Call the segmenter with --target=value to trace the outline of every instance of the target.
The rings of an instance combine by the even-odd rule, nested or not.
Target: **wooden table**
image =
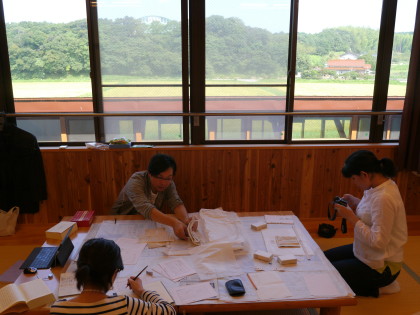
[[[258,301],[250,303],[216,303],[210,299],[206,303],[183,305],[177,305],[178,312],[183,314],[188,313],[221,312],[271,310],[282,309],[313,308],[320,308],[320,314],[327,315],[340,314],[340,308],[343,306],[349,306],[357,304],[355,297],[342,297],[340,298],[331,298],[296,300],[290,299],[279,301],[262,302]],[[54,275],[53,280],[44,280],[49,287],[57,295],[60,275],[76,257],[77,253],[90,229],[81,227],[71,238],[75,247],[65,267],[55,267],[50,270],[39,270],[37,275],[27,275],[21,274],[15,283],[21,283],[33,278],[38,277],[46,278],[51,271]],[[25,259],[34,245],[28,247],[28,234],[25,230],[25,227],[20,226],[14,236],[8,236],[7,239],[0,239],[0,251],[1,257],[5,257],[7,251],[13,248],[14,258],[18,257],[22,248],[26,248],[20,255],[19,259]],[[93,223],[100,223],[106,220],[138,220],[144,219],[139,215],[120,215],[116,216],[96,216]],[[265,214],[288,215],[294,214],[291,212],[269,212],[263,213],[254,212],[250,213],[238,213],[238,215],[243,217],[254,216],[261,216]],[[49,308],[42,308],[42,309],[28,311],[27,314],[49,314]],[[56,240],[47,240],[42,246],[57,246],[60,242]],[[43,233],[48,227],[41,226],[37,228],[38,234]],[[5,268],[4,264],[0,264],[0,272],[4,272]],[[36,226],[28,227],[29,230],[33,230]],[[68,220],[71,218],[67,217],[62,220]]]

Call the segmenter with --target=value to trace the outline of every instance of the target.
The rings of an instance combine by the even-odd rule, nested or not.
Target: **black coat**
[[[39,211],[39,201],[47,199],[46,181],[42,157],[37,141],[36,137],[30,133],[19,128],[11,124],[6,124],[0,132],[0,209],[7,211],[16,206],[20,207],[20,213],[34,213]]]

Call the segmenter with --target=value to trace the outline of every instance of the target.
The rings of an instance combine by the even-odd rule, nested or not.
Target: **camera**
[[[333,200],[329,203],[328,208],[328,218],[332,221],[334,221],[336,219],[337,211],[334,207],[335,204],[338,204],[347,207],[347,205],[348,205],[346,201],[338,196],[337,196],[333,198]],[[343,218],[341,224],[341,230],[344,234],[345,233],[347,232],[347,228],[346,219]],[[333,211],[332,210],[332,209],[330,209],[332,205]]]
[[[337,196],[335,198],[334,196],[333,203],[341,204],[340,205],[347,207],[348,204],[347,203],[345,200]]]

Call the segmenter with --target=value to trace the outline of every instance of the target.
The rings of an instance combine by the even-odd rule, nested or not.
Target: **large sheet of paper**
[[[121,250],[121,254],[124,266],[125,265],[134,265],[138,263],[140,256],[146,245],[145,243],[141,243],[137,240],[139,239],[123,238],[119,238],[116,242],[119,246]]]

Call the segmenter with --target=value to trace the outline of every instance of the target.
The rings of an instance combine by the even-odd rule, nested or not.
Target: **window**
[[[182,80],[182,56],[181,11],[180,1],[176,0],[160,1],[148,0],[144,1],[122,2],[111,0],[97,1],[100,50],[100,60],[103,102],[103,109],[105,113],[118,113],[125,112],[146,113],[150,112],[161,113],[183,113]],[[151,141],[156,142],[179,142],[183,141],[182,117],[165,117],[152,115],[140,117],[107,117],[104,122],[105,128],[105,140],[108,141],[115,137],[124,136],[135,142]]]
[[[214,0],[206,1],[205,68],[206,75],[205,80],[205,112],[210,113],[243,113],[286,112],[286,103],[290,16],[290,1],[267,0],[255,2]],[[284,140],[285,122],[284,116],[274,116],[266,115],[237,117],[233,116],[212,116],[206,118],[205,140]]]
[[[90,72],[86,15],[86,5],[84,0],[61,1],[59,6],[55,0],[23,1],[3,0],[4,14],[8,46],[8,51],[14,100],[14,112],[19,113],[57,113],[64,112],[93,113],[91,82],[89,76]],[[91,141],[95,139],[93,124],[93,118],[74,118],[70,121],[67,117],[47,116],[40,118],[17,118],[17,126],[35,134],[39,142]],[[78,128],[69,128],[72,124],[74,127],[77,120]]]
[[[301,0],[299,4],[299,20],[297,42],[296,75],[294,106],[294,111],[372,111],[373,98],[380,23],[382,7],[382,0],[373,0],[369,1],[357,0],[350,2],[323,0],[319,1]],[[293,118],[293,140],[319,139],[326,140],[369,140],[370,117],[355,115],[339,115],[326,117],[321,116],[315,117],[301,116]]]
[[[400,111],[403,109],[407,83],[408,69],[410,59],[413,36],[417,0],[408,0],[397,4],[397,11],[395,27],[390,74],[390,80],[388,88],[387,110]],[[401,117],[400,115],[389,115],[384,120],[384,127],[383,140],[398,140],[400,127]]]
[[[318,0],[261,0],[257,1],[235,0],[135,0],[131,1],[95,0],[0,0],[4,13],[0,26],[5,32],[7,38],[0,37],[0,48],[9,55],[1,60],[2,73],[1,83],[6,93],[1,94],[0,110],[17,117],[18,126],[34,134],[43,145],[55,145],[59,143],[78,144],[93,141],[107,142],[122,135],[135,143],[169,144],[351,142],[398,141],[401,113],[403,108],[417,1],[372,0],[368,1]]]

